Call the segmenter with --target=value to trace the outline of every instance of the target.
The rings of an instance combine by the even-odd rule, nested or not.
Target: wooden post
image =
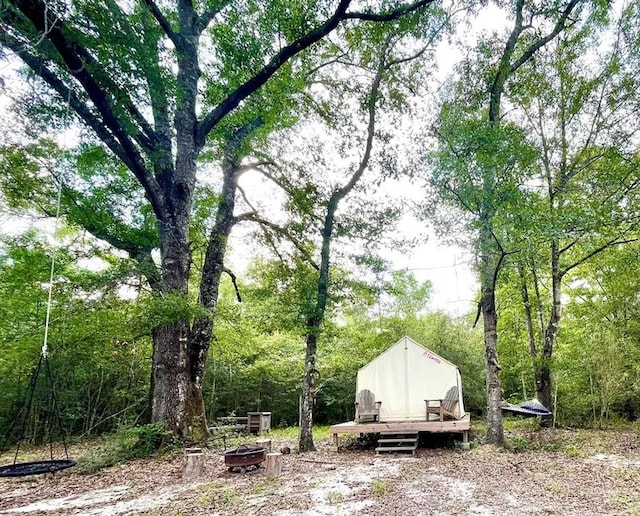
[[[282,458],[282,454],[277,452],[273,453],[267,453],[266,458],[265,472],[268,477],[277,477],[281,475]]]
[[[183,475],[183,479],[188,480],[197,478],[201,476],[204,468],[204,455],[201,448],[185,448],[186,458],[186,463]]]
[[[272,449],[272,440],[270,439],[261,439],[256,441],[256,444],[266,449],[267,453],[271,453]]]
[[[335,433],[333,435],[333,445],[330,450],[330,451],[334,452],[338,452],[339,450],[339,440],[338,435],[339,434]]]
[[[470,445],[468,437],[468,431],[466,430],[464,431],[463,432],[463,438],[462,449],[467,450],[471,449],[470,448]]]

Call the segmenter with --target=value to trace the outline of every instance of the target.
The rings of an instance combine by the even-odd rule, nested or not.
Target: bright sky
[[[397,269],[406,269],[412,272],[419,281],[431,281],[433,289],[428,309],[440,310],[455,316],[465,315],[475,311],[478,284],[473,271],[473,257],[463,249],[439,242],[435,236],[431,236],[428,242],[416,248],[409,254],[394,253],[393,262]]]

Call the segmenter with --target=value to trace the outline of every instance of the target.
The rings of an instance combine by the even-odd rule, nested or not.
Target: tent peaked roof
[[[379,360],[384,360],[385,355],[389,354],[397,347],[405,347],[414,346],[419,348],[428,353],[430,358],[438,360],[452,367],[457,368],[456,365],[409,337],[405,335],[399,340],[373,359],[362,367],[361,370],[367,368],[371,364]]]

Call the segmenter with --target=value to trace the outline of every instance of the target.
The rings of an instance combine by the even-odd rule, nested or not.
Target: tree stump
[[[268,453],[266,456],[265,472],[268,477],[277,477],[281,475],[282,458],[282,454],[276,452],[274,453]]]
[[[267,453],[271,453],[272,449],[272,440],[270,439],[261,439],[256,441],[256,444],[266,449]]]
[[[186,458],[186,463],[182,479],[189,480],[197,478],[201,476],[204,468],[204,455],[201,448],[185,448]]]

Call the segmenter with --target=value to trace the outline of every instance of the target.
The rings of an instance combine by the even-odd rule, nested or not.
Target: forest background
[[[203,115],[209,135],[192,135],[198,145],[184,243],[188,258],[184,285],[171,289],[161,197],[144,170],[149,166],[163,187],[161,147],[180,165],[180,145],[154,143],[174,137],[166,114],[174,116],[175,134],[183,136],[184,56],[171,47],[190,23],[149,1],[133,7],[111,2],[74,2],[72,8],[56,4],[49,28],[26,24],[30,7],[52,7],[40,2],[2,2],[3,94],[13,100],[1,138],[1,207],[6,217],[52,218],[61,207],[54,239],[43,228],[3,237],[0,260],[0,433],[14,442],[30,374],[42,347],[51,261],[55,254],[55,277],[48,335],[63,429],[76,436],[89,436],[164,417],[157,402],[162,341],[183,342],[211,324],[211,339],[195,350],[207,354],[192,379],[208,419],[255,410],[272,411],[275,426],[297,425],[310,377],[315,422],[338,422],[353,418],[356,370],[406,334],[461,367],[466,408],[477,416],[487,412],[486,370],[499,368],[499,392],[510,401],[545,397],[561,424],[598,426],[619,419],[635,420],[640,409],[640,354],[638,244],[638,60],[640,48],[638,2],[519,2],[489,6],[500,21],[495,29],[483,30],[471,23],[488,6],[411,4],[389,5],[315,2],[297,11],[277,2],[215,3],[198,15],[215,50],[204,48],[192,114],[213,113],[271,64],[328,19],[345,23],[319,43],[286,58],[264,83],[214,123]],[[429,230],[469,251],[481,281],[478,311],[463,315],[428,309],[432,285],[389,261],[390,251],[404,255]],[[29,440],[42,441],[50,430],[46,396],[37,395],[26,427]],[[102,106],[67,60],[79,57],[111,107]],[[485,316],[491,309],[490,293],[498,316],[496,353],[488,353]],[[435,73],[440,49],[457,61],[450,74]],[[227,241],[236,251],[211,259],[212,241]],[[67,55],[55,35],[59,34],[84,50]],[[411,218],[423,224],[415,235],[401,229]],[[132,159],[124,143],[143,149],[133,152],[145,166]],[[240,34],[248,19],[257,27],[251,34]],[[15,59],[22,59],[28,68],[16,74]],[[216,269],[215,290],[204,280]],[[142,34],[145,45],[132,44],[133,34]],[[186,434],[181,425],[167,415],[167,421]]]

